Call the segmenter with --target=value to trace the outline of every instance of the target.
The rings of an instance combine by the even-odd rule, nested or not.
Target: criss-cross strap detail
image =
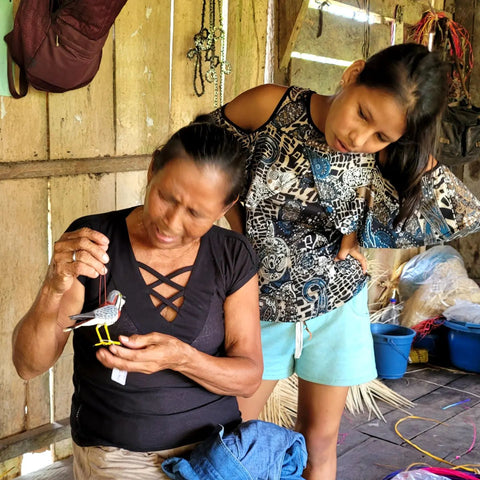
[[[192,270],[194,266],[183,267],[165,276],[153,269],[149,266],[141,262],[137,262],[138,266],[159,280],[157,280],[147,285],[150,295],[161,301],[157,308],[161,316],[163,310],[168,306],[178,314],[179,308],[174,302],[184,296],[185,287],[172,280],[175,277]],[[166,284],[178,291],[169,297],[166,297],[156,291],[155,288],[163,284]]]

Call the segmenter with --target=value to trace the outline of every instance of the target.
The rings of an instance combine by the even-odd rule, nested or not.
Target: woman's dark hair
[[[187,158],[200,166],[211,166],[217,168],[223,172],[229,180],[230,189],[224,202],[226,206],[234,201],[243,190],[246,157],[240,144],[233,135],[225,129],[210,122],[200,122],[196,121],[182,128],[170,137],[166,144],[153,152],[152,173],[159,171],[170,161],[181,158]]]
[[[401,223],[411,215],[421,199],[421,177],[425,173],[430,157],[436,155],[438,127],[448,97],[447,65],[437,53],[431,52],[424,46],[413,43],[407,43],[386,48],[368,59],[362,72],[358,76],[355,83],[383,90],[393,95],[406,110],[406,131],[400,139],[387,147],[387,158],[381,172],[395,186],[400,198],[400,211],[394,222],[395,226]]]

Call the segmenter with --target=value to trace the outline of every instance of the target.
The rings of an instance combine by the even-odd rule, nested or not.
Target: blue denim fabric
[[[166,460],[162,463],[162,468],[169,477],[175,480],[297,480],[303,479],[302,474],[307,462],[307,453],[304,437],[299,433],[284,428],[274,424],[257,420],[243,423],[231,433],[223,436],[224,430],[222,426],[218,427],[217,433],[198,445],[191,453],[189,458],[173,457]]]

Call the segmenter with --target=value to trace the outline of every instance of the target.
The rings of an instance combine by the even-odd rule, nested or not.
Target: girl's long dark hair
[[[437,53],[431,52],[424,46],[413,43],[407,43],[386,48],[367,60],[364,68],[357,78],[356,83],[370,87],[384,90],[393,95],[406,109],[406,132],[397,142],[388,145],[386,162],[382,167],[382,174],[394,185],[399,195],[400,209],[393,225],[399,225],[411,216],[421,200],[421,179],[427,168],[431,157],[435,157],[437,146],[438,126],[447,101],[448,91],[447,74],[448,66]]]

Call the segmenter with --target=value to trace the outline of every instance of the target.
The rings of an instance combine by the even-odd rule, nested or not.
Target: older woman
[[[13,338],[13,359],[20,377],[29,379],[44,372],[53,365],[63,351],[69,335],[65,330],[73,326],[72,315],[97,309],[109,291],[118,290],[127,299],[119,318],[110,328],[110,336],[121,343],[95,348],[97,339],[94,326],[75,329],[74,337],[74,391],[71,416],[76,478],[140,478],[144,479],[164,478],[159,465],[166,458],[179,453],[207,436],[221,423],[228,433],[242,421],[236,398],[251,396],[260,384],[263,367],[261,351],[256,258],[242,235],[212,225],[235,203],[242,188],[244,159],[238,144],[224,129],[210,124],[194,123],[180,130],[160,149],[155,151],[149,170],[144,206],[77,219],[55,244],[53,257],[43,284],[33,305],[16,327]]]

